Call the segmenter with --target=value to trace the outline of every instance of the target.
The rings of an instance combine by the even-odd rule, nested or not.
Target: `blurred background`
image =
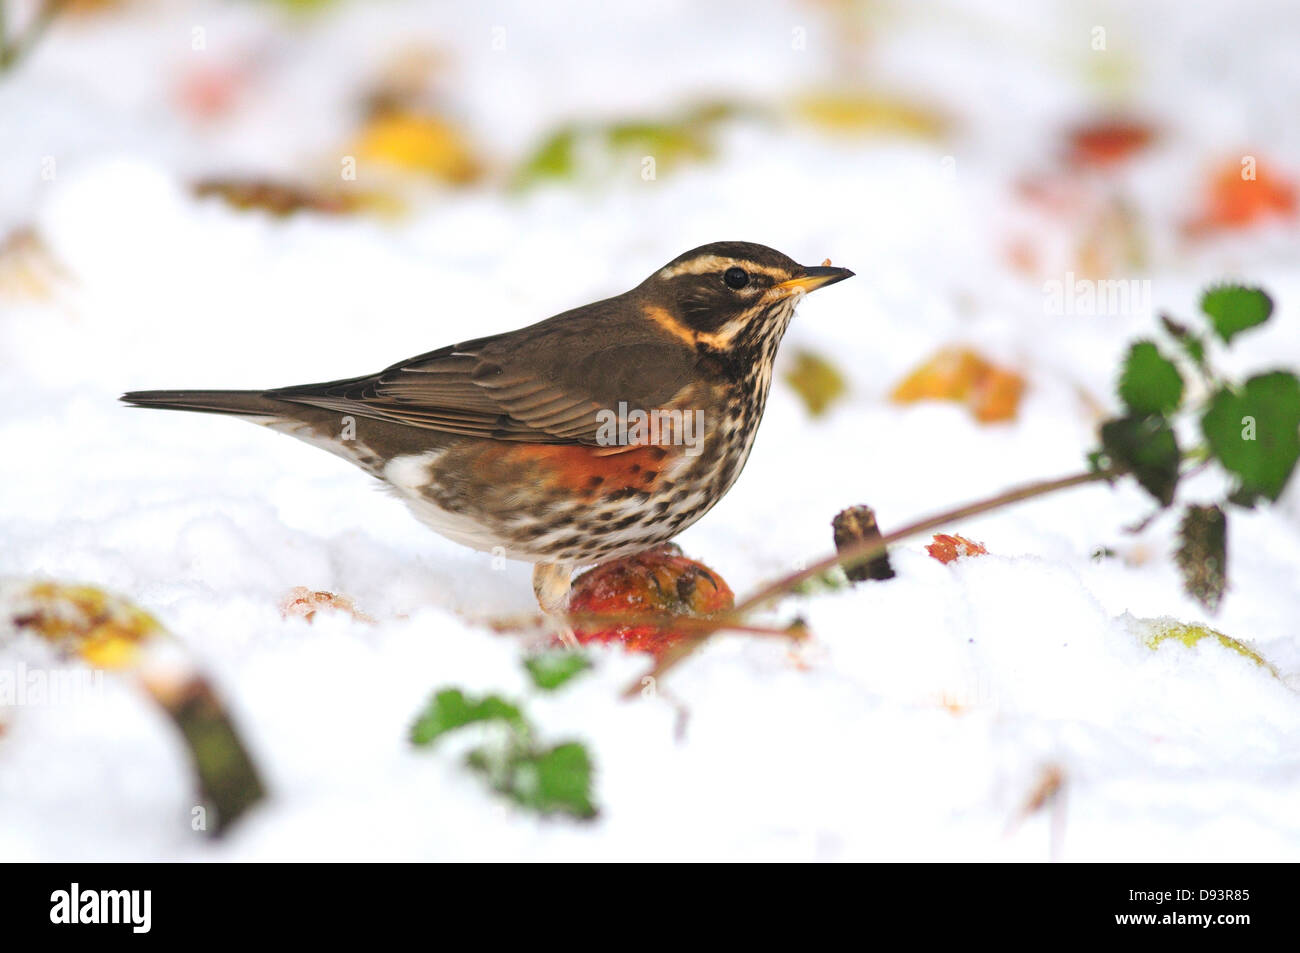
[[[1185,303],[1180,280],[1290,263],[1296,251],[1298,16],[1290,3],[1036,3],[803,0],[760,3],[415,3],[398,0],[5,0],[0,101],[4,146],[0,154],[0,304],[15,306],[53,291],[59,277],[119,281],[146,315],[150,297],[188,302],[152,333],[213,324],[254,307],[269,344],[283,350],[302,338],[292,314],[317,311],[322,331],[364,317],[375,329],[419,327],[422,342],[519,324],[623,288],[688,247],[724,237],[763,241],[807,262],[832,255],[855,268],[872,312],[897,324],[919,315],[989,319],[994,350],[1006,321],[1060,334],[1075,347],[1068,323],[1041,319],[1088,310],[1087,302],[1061,301],[1075,280],[1163,281],[1162,307]],[[882,388],[901,371],[875,354],[892,340],[866,338],[848,354]],[[331,242],[354,266],[316,268],[290,249]],[[1093,308],[1104,324],[1150,308],[1122,302]],[[466,301],[443,279],[484,276]]]
[[[397,0],[6,0],[0,111],[5,125],[0,212],[9,228],[23,223],[54,184],[109,156],[133,156],[191,189],[243,207],[407,219],[457,212],[469,196],[511,195],[500,215],[536,206],[539,193],[580,191],[585,202],[634,205],[648,262],[693,239],[672,194],[648,184],[677,176],[733,186],[690,190],[693,216],[725,208],[733,232],[760,227],[817,196],[821,166],[833,161],[864,178],[887,154],[907,176],[895,201],[915,214],[885,217],[854,191],[818,212],[907,243],[928,206],[951,199],[949,182],[996,180],[984,225],[1009,269],[1032,278],[1065,264],[1093,274],[1167,264],[1226,231],[1292,222],[1296,148],[1297,14],[1287,2],[1119,3],[882,2],[875,0],[687,3],[414,3]],[[1036,215],[1069,222],[1073,247],[1060,250],[1014,234],[1015,219]],[[510,253],[511,241],[488,222],[459,236],[463,249]],[[1264,190],[1236,186],[1245,155],[1255,156]]]

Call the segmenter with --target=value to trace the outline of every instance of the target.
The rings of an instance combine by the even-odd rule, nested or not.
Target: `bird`
[[[352,462],[383,482],[426,525],[461,545],[533,564],[533,592],[545,614],[563,616],[574,569],[653,550],[696,522],[729,491],[749,457],[768,397],[777,351],[799,301],[809,292],[854,276],[852,271],[830,265],[804,266],[775,249],[751,242],[723,241],[699,246],[678,256],[627,292],[555,315],[530,326],[432,350],[367,376],[265,390],[155,390],[127,392],[120,399],[133,406],[234,415],[314,444]]]

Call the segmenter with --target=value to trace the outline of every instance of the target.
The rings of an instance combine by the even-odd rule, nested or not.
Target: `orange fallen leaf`
[[[914,370],[897,385],[890,397],[895,403],[909,403],[925,400],[946,400],[965,403],[978,422],[989,423],[1015,419],[1024,387],[1024,379],[1016,372],[996,366],[971,349],[953,347],[940,350]]]
[[[1042,772],[1036,784],[1029,794],[1022,809],[1021,818],[1025,817],[1040,810],[1051,802],[1060,793],[1065,783],[1065,775],[1062,769],[1056,765],[1049,765]]]
[[[914,370],[896,386],[891,396],[895,402],[906,403],[930,399],[964,401],[971,391],[978,376],[985,372],[986,362],[974,351],[962,348],[945,348],[934,355]]]
[[[927,553],[932,557],[945,564],[949,564],[961,557],[968,557],[989,554],[982,544],[957,535],[938,534],[934,536],[932,543],[926,546]]]
[[[1273,172],[1273,168],[1258,160],[1248,167],[1240,160],[1234,159],[1219,167],[1208,182],[1202,213],[1186,226],[1190,233],[1197,234],[1226,229],[1245,228],[1268,220],[1294,217],[1297,206],[1297,191],[1295,185]]]
[[[977,379],[968,404],[976,420],[982,423],[990,423],[1014,419],[1024,390],[1024,380],[1016,373],[996,367],[990,367],[987,373]]]
[[[957,696],[944,691],[939,696],[937,701],[939,706],[950,714],[957,715],[961,715],[965,714],[970,710],[966,704]]]

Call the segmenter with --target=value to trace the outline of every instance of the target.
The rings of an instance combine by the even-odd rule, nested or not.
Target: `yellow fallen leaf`
[[[1206,638],[1214,638],[1223,646],[1267,669],[1275,675],[1276,671],[1271,664],[1247,645],[1205,625],[1181,623],[1171,618],[1136,619],[1139,635],[1145,645],[1153,650],[1170,639],[1190,648]]]
[[[830,361],[811,351],[801,349],[795,353],[793,364],[785,373],[784,379],[800,397],[811,416],[818,417],[825,413],[829,407],[847,393],[847,385],[843,376]]]
[[[477,180],[482,174],[482,166],[466,139],[456,127],[435,116],[404,112],[383,112],[368,120],[352,150],[360,161],[370,161],[405,171],[429,176],[453,184],[465,184]]]
[[[71,282],[71,276],[55,257],[45,242],[33,228],[25,226],[17,229],[0,240],[0,296],[20,300],[48,300],[61,286]]]
[[[128,601],[92,586],[46,582],[33,584],[27,591],[23,611],[15,621],[19,627],[30,630],[65,652],[76,655],[94,666],[110,669],[128,668],[136,663],[146,642],[164,633],[162,626],[150,615]]]
[[[948,123],[939,113],[925,106],[880,94],[831,92],[806,95],[796,100],[793,109],[796,116],[822,129],[839,134],[894,135],[926,139],[936,139],[946,131]]]

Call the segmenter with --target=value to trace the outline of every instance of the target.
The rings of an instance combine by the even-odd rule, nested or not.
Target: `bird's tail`
[[[240,390],[155,390],[124,393],[119,399],[134,406],[258,417],[284,417],[288,405],[284,402],[267,396],[262,391]]]
[[[270,392],[243,390],[160,390],[131,392],[122,395],[121,400],[134,406],[211,413],[235,416],[296,438],[327,450],[361,467],[373,475],[381,478],[386,455],[371,449],[371,444],[383,445],[384,434],[393,426],[371,422],[368,444],[355,439],[355,420],[337,412],[277,398]]]

